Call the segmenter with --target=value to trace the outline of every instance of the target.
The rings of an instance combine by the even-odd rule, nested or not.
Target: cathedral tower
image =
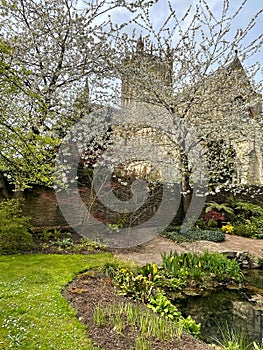
[[[141,36],[140,37],[137,42],[135,53],[128,57],[124,61],[124,69],[122,77],[122,93],[121,98],[122,106],[125,107],[132,103],[133,104],[144,102],[145,103],[153,103],[158,104],[154,97],[154,96],[158,89],[158,95],[165,93],[166,97],[172,89],[172,83],[173,61],[171,53],[169,49],[162,55],[154,53],[154,47],[150,44],[146,44]]]

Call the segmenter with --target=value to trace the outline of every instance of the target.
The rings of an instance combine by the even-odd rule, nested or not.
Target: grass
[[[104,254],[84,255],[26,255],[0,256],[0,350],[6,349],[33,350],[39,349],[46,350],[97,350],[98,348],[87,337],[85,326],[80,323],[76,316],[76,312],[68,305],[61,293],[66,284],[70,282],[79,272],[89,268],[99,267],[110,259],[110,255],[105,253]]]
[[[247,350],[252,349],[259,350],[263,348],[260,345],[256,343],[251,341],[247,335],[241,330],[243,329],[231,329],[228,324],[229,323],[225,323],[221,324],[219,323],[217,324],[220,334],[218,340],[217,338],[213,339],[222,349],[223,350]]]
[[[123,335],[123,331],[128,325],[128,328],[132,328],[136,336],[135,341],[135,350],[152,350],[151,338],[155,338],[159,341],[169,341],[175,339],[180,339],[182,335],[183,329],[182,325],[180,321],[175,322],[155,314],[146,308],[141,307],[138,305],[134,305],[130,303],[114,303],[108,306],[98,304],[94,310],[93,319],[95,324],[99,327],[104,327],[108,326],[108,329],[113,329],[121,335]]]

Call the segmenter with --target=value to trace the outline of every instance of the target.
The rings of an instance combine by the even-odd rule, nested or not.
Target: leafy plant
[[[180,312],[163,295],[160,299],[160,309],[158,307],[159,295],[154,299],[156,307],[148,305],[155,312],[152,312],[145,307],[141,305],[128,302],[123,303],[114,303],[103,307],[99,304],[95,310],[93,316],[94,321],[99,327],[103,327],[109,324],[114,331],[121,334],[123,329],[128,325],[138,332],[139,330],[138,339],[141,338],[145,339],[154,337],[159,340],[170,340],[174,338],[180,338],[183,330],[196,336],[200,334],[200,326],[190,317],[184,318]],[[159,316],[162,313],[157,310],[164,310],[161,305],[166,305],[170,305],[170,309],[173,310],[174,318],[167,317],[167,313],[166,312],[162,314],[163,318]],[[137,344],[144,346],[139,339]],[[157,317],[156,313],[160,313]]]
[[[52,232],[46,229],[44,229],[40,235],[40,237],[43,241],[47,242],[51,239],[52,235]]]
[[[55,245],[62,249],[64,248],[68,248],[73,246],[74,245],[74,241],[69,237],[61,239],[57,239],[54,243],[54,245]]]
[[[254,350],[262,350],[262,346],[261,346],[255,342],[253,342],[253,346]]]
[[[190,315],[186,318],[183,317],[180,311],[178,311],[177,307],[170,302],[165,295],[159,293],[151,297],[149,304],[147,306],[155,312],[166,318],[170,318],[169,319],[177,322],[183,327],[181,328],[190,334],[196,336],[200,335],[200,332],[201,324],[197,324],[195,320],[194,321]]]
[[[249,216],[255,216],[255,217],[259,216],[263,216],[263,207],[252,203],[240,200],[236,202],[235,203],[234,207],[237,212],[238,211],[242,212],[243,211],[245,217],[246,215],[247,219]]]
[[[55,240],[58,240],[61,236],[62,234],[60,230],[54,229],[53,234],[54,235],[52,235]],[[71,234],[69,231],[68,233],[64,233],[64,235],[72,236],[71,235]]]
[[[30,227],[29,218],[22,215],[21,201],[13,199],[12,200],[2,201],[0,204],[0,254],[8,254],[18,252],[18,251],[31,249],[33,246],[33,241],[31,233],[29,231]]]
[[[136,338],[135,343],[135,350],[152,350],[152,346],[151,341],[146,339],[142,336],[140,336]]]
[[[119,294],[127,296],[148,303],[152,296],[159,293],[165,293],[169,294],[181,290],[186,287],[193,288],[200,286],[203,288],[210,284],[233,281],[238,282],[242,281],[243,275],[238,264],[235,260],[230,260],[218,253],[210,253],[206,252],[202,254],[188,253],[179,254],[171,251],[168,255],[165,251],[162,255],[162,263],[159,267],[155,264],[147,264],[136,271],[132,271],[127,268],[120,268],[116,269],[112,272],[114,284]]]
[[[147,263],[147,264],[143,266],[140,270],[141,274],[146,277],[153,281],[154,281],[161,277],[160,276],[158,273],[159,272],[159,268],[156,264],[152,263]]]
[[[97,305],[94,312],[93,317],[94,323],[99,327],[101,327],[105,325],[106,323],[107,316],[105,311],[103,307],[101,305]]]
[[[135,274],[127,268],[120,268],[114,277],[114,284],[117,289],[119,294],[131,297],[137,300],[141,300],[143,303],[148,302],[156,286],[154,285],[153,281],[139,273]]]
[[[54,229],[53,231],[45,229],[43,229],[42,234],[41,232],[40,237],[43,241],[53,243],[58,240],[62,237],[62,232],[60,230]],[[70,232],[67,232],[63,233],[63,236],[71,237],[71,233]]]
[[[112,279],[114,279],[118,272],[120,268],[120,262],[117,260],[110,260],[108,261],[107,261],[102,265],[100,269],[102,273],[103,273],[108,277]]]
[[[171,275],[174,277],[179,277],[178,273],[183,269],[189,278],[193,278],[195,273],[197,269],[201,270],[205,273],[202,277],[209,277],[212,273],[216,280],[220,281],[224,281],[233,279],[239,282],[243,279],[243,275],[238,264],[235,260],[230,260],[225,257],[219,253],[212,253],[206,252],[202,254],[190,253],[184,253],[180,254],[171,251],[169,255],[165,251],[162,255],[163,265],[165,271],[168,276]],[[194,282],[201,282],[198,280]]]
[[[218,324],[218,326],[220,333],[220,339],[215,339],[216,342],[221,346],[223,350],[247,350],[249,349],[251,344],[249,340],[246,335],[242,333],[242,331],[231,329],[230,329],[228,324],[227,323],[223,325]]]
[[[95,250],[105,250],[105,246],[95,241],[92,241],[86,238],[82,238],[79,243],[73,243],[75,244],[71,247],[70,248],[75,252],[80,252],[84,250],[92,251]]]
[[[174,321],[179,320],[182,315],[181,314],[178,310],[177,307],[172,304],[162,293],[158,293],[150,298],[150,300],[147,306],[155,312],[161,315]]]
[[[211,211],[217,210],[215,211],[220,212],[224,212],[230,215],[230,216],[234,216],[235,215],[234,210],[229,204],[230,203],[224,203],[220,204],[216,202],[209,202],[208,204],[207,202],[206,213],[207,213]]]
[[[184,233],[180,232],[180,228],[176,231],[166,231],[162,233],[162,235],[170,239],[179,243],[186,242],[191,242],[201,240],[205,240],[215,242],[221,242],[225,240],[225,234],[219,229],[211,229],[193,228],[188,231]]]
[[[180,324],[182,325],[182,329],[186,332],[192,335],[197,338],[198,338],[201,332],[201,324],[196,322],[190,315],[185,318],[183,318],[183,317],[179,319],[179,326]]]

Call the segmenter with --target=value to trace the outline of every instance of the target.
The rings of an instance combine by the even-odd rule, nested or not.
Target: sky
[[[254,18],[256,13],[263,9],[263,0],[248,0],[236,19],[232,23],[232,29],[230,33],[230,38],[237,29],[245,29],[250,19]],[[159,0],[157,4],[153,5],[150,13],[151,19],[155,27],[156,28],[160,27],[163,23],[168,13],[167,0]],[[179,17],[183,16],[190,4],[194,6],[199,3],[199,0],[171,0],[171,4],[176,11]],[[254,40],[257,36],[262,35],[263,21],[263,13],[255,20],[255,26],[249,34],[244,42],[246,44]],[[258,62],[263,68],[263,62],[262,45],[261,47],[261,51],[256,54],[252,57],[248,57],[243,63],[245,67],[249,67]],[[208,5],[212,10],[216,17],[220,17],[223,0],[207,0]],[[113,22],[119,23],[131,17],[128,13],[122,9],[116,9],[112,16]],[[244,0],[229,0],[230,5],[229,12],[232,15],[242,3]],[[257,74],[256,81],[262,80],[262,72]],[[140,31],[143,36],[143,30],[139,29],[138,36]],[[132,31],[133,27],[130,27],[129,30]]]

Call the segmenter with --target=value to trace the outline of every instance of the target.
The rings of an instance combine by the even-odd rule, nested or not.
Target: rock
[[[240,265],[242,269],[257,268],[258,268],[258,265],[255,260],[248,252],[240,252],[230,251],[226,251],[221,253],[229,259],[235,259]]]

